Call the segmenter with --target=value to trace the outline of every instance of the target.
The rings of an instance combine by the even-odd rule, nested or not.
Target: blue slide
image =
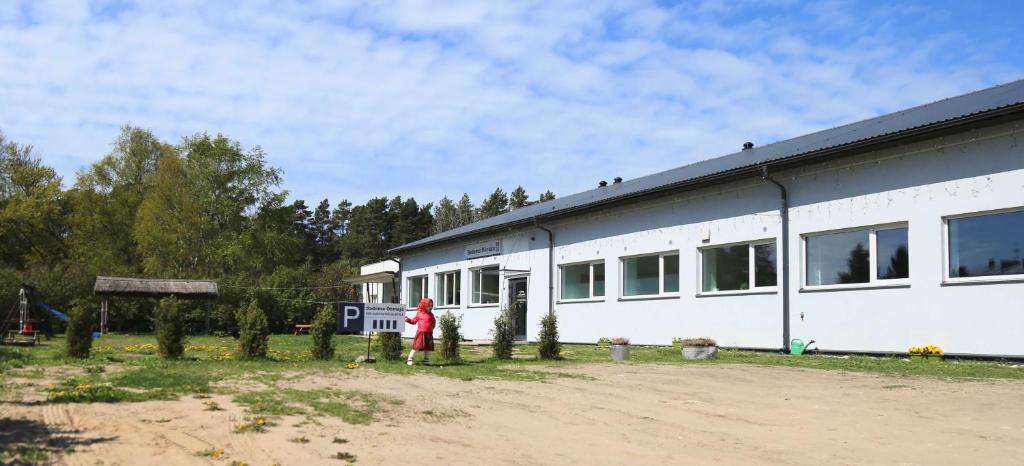
[[[45,310],[52,315],[64,321],[68,321],[69,317],[64,313],[40,301],[36,303],[36,306]]]

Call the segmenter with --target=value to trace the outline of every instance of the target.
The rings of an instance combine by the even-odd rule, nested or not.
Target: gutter
[[[548,256],[549,265],[548,270],[549,274],[548,281],[549,315],[554,315],[554,282],[555,278],[554,267],[554,233],[549,229],[540,224],[537,217],[533,217],[535,227],[544,231],[548,234]]]
[[[784,353],[788,353],[790,348],[790,314],[789,257],[789,206],[787,189],[780,183],[769,176],[767,164],[761,167],[762,173],[762,180],[772,183],[779,189],[780,199],[781,237],[781,259],[780,264],[782,271],[782,338],[783,342],[782,347]]]

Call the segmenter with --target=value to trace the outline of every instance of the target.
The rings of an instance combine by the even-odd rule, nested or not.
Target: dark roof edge
[[[532,225],[539,221],[565,217],[596,208],[639,198],[649,197],[683,189],[691,189],[709,184],[734,180],[745,174],[761,175],[761,167],[776,168],[790,168],[814,162],[825,156],[848,156],[880,149],[896,142],[904,143],[909,141],[965,131],[975,127],[996,125],[1019,113],[1024,113],[1024,102],[1010,105],[933,123],[832,147],[792,155],[760,163],[752,164],[721,172],[668,184],[647,190],[628,193],[623,195],[493,226],[435,240],[400,246],[389,250],[389,255],[418,249],[442,243]]]

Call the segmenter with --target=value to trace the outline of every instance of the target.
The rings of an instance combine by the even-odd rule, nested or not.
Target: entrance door
[[[527,340],[527,278],[516,278],[514,279],[509,279],[509,302],[513,309],[515,336],[515,340]]]

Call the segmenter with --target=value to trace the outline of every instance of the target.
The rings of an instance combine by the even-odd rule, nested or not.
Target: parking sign
[[[405,306],[401,304],[383,303],[370,303],[340,302],[338,306],[337,332],[405,332]]]

